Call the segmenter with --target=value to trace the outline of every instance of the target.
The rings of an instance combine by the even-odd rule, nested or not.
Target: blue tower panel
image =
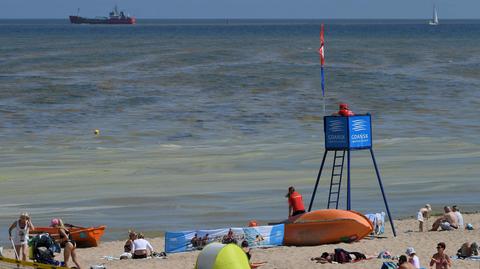
[[[371,124],[371,119],[369,114],[364,116],[356,116],[348,117],[349,125],[348,123],[349,129],[349,149],[368,149],[372,147]]]
[[[348,117],[334,116],[325,116],[324,119],[325,143],[325,147],[327,150],[346,149],[348,148]]]
[[[368,115],[362,115],[346,117],[338,116],[328,116],[324,117],[325,144],[326,150],[337,150],[360,149],[368,149],[372,147],[371,126],[371,117]]]

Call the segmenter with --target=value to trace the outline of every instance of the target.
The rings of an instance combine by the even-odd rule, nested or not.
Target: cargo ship
[[[137,23],[135,18],[125,14],[123,11],[118,12],[117,6],[115,6],[114,11],[110,12],[108,17],[103,17],[87,18],[81,17],[77,15],[78,16],[69,16],[70,22],[73,24],[133,24]]]

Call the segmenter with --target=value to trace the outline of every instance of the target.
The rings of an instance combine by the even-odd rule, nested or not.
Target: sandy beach
[[[428,263],[435,250],[437,242],[446,242],[446,253],[450,256],[454,255],[463,242],[480,241],[480,214],[464,214],[465,223],[472,223],[477,229],[472,231],[462,230],[447,232],[417,232],[418,228],[417,223],[414,219],[397,220],[395,223],[397,231],[397,237],[393,237],[387,222],[385,238],[366,239],[350,244],[343,243],[310,247],[280,247],[265,249],[253,249],[252,262],[268,262],[260,268],[268,269],[313,268],[380,268],[383,261],[377,258],[350,264],[320,264],[313,262],[309,258],[320,256],[322,252],[331,252],[338,247],[351,251],[357,251],[371,256],[376,255],[383,250],[387,250],[398,256],[404,254],[407,247],[414,247],[423,267],[429,268]],[[158,258],[142,260],[105,260],[105,256],[119,257],[123,249],[124,241],[103,242],[98,248],[78,249],[79,260],[84,268],[88,268],[92,265],[103,264],[110,269],[121,269],[140,268],[144,269],[155,268],[177,269],[184,268],[193,268],[199,251],[167,255],[167,259]],[[476,269],[480,268],[480,261],[454,260],[452,268],[466,268]],[[164,237],[157,238],[147,238],[151,243],[157,252],[164,251]],[[4,255],[13,256],[12,249],[5,249]],[[62,255],[57,255],[57,259],[63,259]],[[434,218],[430,218],[429,225],[433,222]]]

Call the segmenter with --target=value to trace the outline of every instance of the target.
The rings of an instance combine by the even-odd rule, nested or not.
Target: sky
[[[440,19],[480,19],[480,0],[0,0],[0,19],[21,18],[66,18],[70,15],[78,14],[76,9],[80,8],[80,16],[90,17],[99,16],[106,16],[116,3],[121,10],[138,18],[156,18],[161,19],[192,18],[236,18],[255,19],[262,18],[269,19],[273,18],[300,19],[418,19],[427,19],[432,17],[433,4],[437,5]]]

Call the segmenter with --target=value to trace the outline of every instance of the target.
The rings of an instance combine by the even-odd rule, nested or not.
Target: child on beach
[[[71,256],[73,262],[76,266],[77,269],[81,269],[81,267],[78,262],[77,260],[76,253],[76,245],[75,241],[71,239],[70,232],[65,226],[63,220],[59,218],[55,218],[51,220],[51,227],[59,228],[58,229],[59,237],[58,242],[64,249],[64,259],[65,267],[69,267],[68,264]]]
[[[25,213],[21,213],[19,218],[17,221],[13,222],[8,231],[9,233],[9,240],[11,241],[13,240],[17,256],[16,259],[20,259],[21,254],[21,260],[26,261],[28,251],[29,231],[35,229],[32,223],[28,213],[24,212]],[[12,232],[15,228],[15,233],[12,239]]]
[[[434,254],[430,262],[430,267],[433,267],[435,264],[435,269],[447,269],[451,268],[451,261],[448,255],[444,253],[446,246],[444,242],[440,242],[437,246],[437,253]]]
[[[242,240],[241,247],[242,249],[245,253],[249,261],[251,260],[251,252],[250,254],[251,248],[250,250],[249,245],[247,241],[245,239],[243,242]]]
[[[406,253],[408,256],[408,262],[413,265],[413,267],[417,269],[421,268],[419,258],[416,254],[416,253],[413,247],[409,247],[408,249],[407,247]]]
[[[419,222],[419,231],[422,232],[423,232],[424,222],[424,220],[429,218],[432,210],[430,204],[426,204],[425,206],[421,208],[417,214],[417,219]]]
[[[133,241],[137,239],[137,235],[134,231],[130,230],[129,231],[129,238],[125,243],[124,248],[124,252],[120,257],[121,260],[126,259],[131,259],[132,257],[132,255]]]
[[[401,255],[399,258],[398,267],[398,269],[415,269],[415,268],[412,264],[407,261],[407,257],[405,255]]]

